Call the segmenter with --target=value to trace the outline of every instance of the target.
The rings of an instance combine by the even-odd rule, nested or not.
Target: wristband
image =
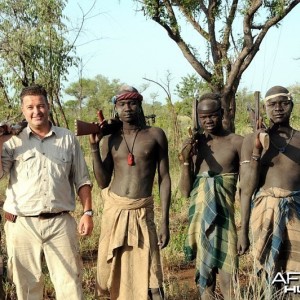
[[[185,162],[184,161],[183,165],[187,166],[191,164],[189,162]]]
[[[250,160],[245,160],[240,162],[240,166],[244,164],[250,163]]]
[[[251,158],[256,161],[259,161],[260,159],[260,155],[255,155],[253,153]]]

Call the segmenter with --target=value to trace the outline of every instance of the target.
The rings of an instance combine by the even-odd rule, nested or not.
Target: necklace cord
[[[131,151],[130,150],[127,142],[125,136],[123,129],[122,132],[123,136],[128,152],[131,154],[133,154],[133,151],[135,143],[138,133],[140,130],[141,129],[138,129],[134,137],[134,138]]]
[[[294,129],[292,129],[291,134],[288,140],[286,141],[286,145],[281,147],[279,147],[273,142],[271,138],[270,139],[271,144],[275,147],[274,148],[278,150],[279,152],[284,153],[287,147],[291,141],[295,132]]]

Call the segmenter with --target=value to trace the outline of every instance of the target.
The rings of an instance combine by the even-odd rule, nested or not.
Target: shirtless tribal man
[[[266,112],[270,124],[267,130],[270,140],[270,147],[264,151],[258,137],[258,133],[247,135],[242,146],[241,189],[241,207],[242,226],[238,246],[239,253],[244,254],[249,247],[249,223],[251,223],[253,234],[254,256],[258,272],[263,270],[270,280],[278,272],[300,271],[300,162],[300,132],[291,127],[290,119],[294,104],[291,95],[287,89],[281,86],[275,86],[268,90],[264,99]]]
[[[182,160],[180,186],[183,196],[190,197],[189,220],[189,226],[185,249],[185,253],[188,260],[196,259],[196,281],[200,289],[201,299],[211,299],[215,297],[214,293],[217,273],[219,273],[221,290],[225,299],[233,299],[232,281],[237,267],[237,255],[236,247],[237,239],[234,218],[234,207],[236,184],[238,178],[240,151],[243,139],[241,136],[226,131],[222,125],[223,110],[221,106],[221,98],[219,94],[208,93],[200,97],[197,109],[199,120],[204,133],[197,136],[196,141],[190,140],[185,143],[181,154]]]
[[[169,213],[171,186],[169,171],[168,146],[165,134],[160,128],[146,126],[141,104],[143,97],[135,88],[124,85],[113,99],[118,117],[122,123],[121,129],[108,136],[94,135],[89,136],[93,155],[93,161],[94,173],[98,184],[102,190],[102,196],[105,202],[102,219],[101,234],[99,244],[97,275],[97,290],[98,296],[109,295],[111,300],[118,299],[129,300],[147,300],[148,295],[153,300],[164,299],[162,287],[162,269],[159,250],[167,246],[169,239]],[[157,239],[156,229],[154,221],[153,200],[152,192],[156,170],[158,174],[158,181],[162,212],[162,221]],[[99,143],[102,139],[101,151],[99,153]]]

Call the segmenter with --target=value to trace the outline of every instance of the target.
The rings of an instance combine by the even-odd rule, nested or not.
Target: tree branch
[[[188,46],[184,41],[181,36],[177,26],[175,30],[172,29],[167,23],[162,20],[158,14],[157,14],[151,18],[166,30],[169,36],[178,46],[182,52],[184,56],[192,66],[198,74],[204,78],[207,82],[211,82],[212,78],[212,74],[206,70],[206,69],[203,64],[199,61],[197,59]],[[170,1],[164,0],[164,3],[168,3],[168,7],[169,7],[167,11],[169,15],[169,18],[174,18],[176,21],[176,17],[174,13],[173,9],[171,9],[171,5]]]
[[[230,43],[229,40],[232,33],[232,27],[235,16],[237,9],[238,0],[233,0],[228,16],[226,18],[226,24],[224,28],[223,43],[222,41],[223,47],[224,47],[223,52],[227,52],[227,51],[229,48]],[[224,56],[224,53],[223,54]]]
[[[186,18],[188,21],[193,27],[202,37],[208,41],[210,41],[210,37],[208,32],[202,28],[198,22],[195,19],[189,12],[186,8],[185,6],[179,5],[178,0],[174,0],[173,2],[177,5],[179,9]]]
[[[252,48],[248,55],[246,56],[244,61],[240,68],[239,73],[242,74],[247,68],[248,67],[258,51],[261,44],[269,29],[279,23],[296,5],[300,3],[300,0],[294,0],[286,7],[282,13],[282,14],[278,15],[278,14],[271,18],[267,21],[265,23],[262,27],[262,29],[257,36],[254,43]]]

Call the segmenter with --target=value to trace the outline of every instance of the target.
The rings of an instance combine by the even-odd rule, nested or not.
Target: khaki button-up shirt
[[[6,191],[6,198],[3,209],[8,212],[18,215],[23,216],[37,215],[43,212],[48,212],[73,211],[75,208],[75,189],[77,193],[80,187],[87,184],[91,186],[88,170],[78,141],[72,132],[64,128],[52,126],[50,132],[42,139],[37,136],[27,127],[17,136],[13,136],[3,145],[2,158],[2,163],[4,174],[9,174],[9,180],[8,187]]]

